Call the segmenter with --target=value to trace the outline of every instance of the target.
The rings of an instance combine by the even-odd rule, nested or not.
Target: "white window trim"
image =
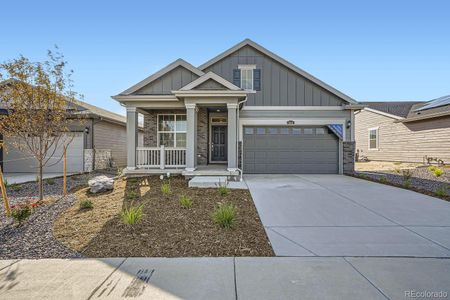
[[[368,150],[373,151],[378,151],[379,149],[379,127],[368,128]],[[370,132],[373,130],[377,131],[376,132],[376,148],[371,148],[370,145]]]
[[[157,147],[160,147],[160,133],[173,133],[174,135],[174,147],[172,148],[186,148],[184,147],[177,147],[176,143],[176,137],[177,133],[186,133],[187,135],[187,130],[183,131],[177,131],[176,128],[176,116],[181,116],[179,115],[186,116],[186,114],[175,114],[167,113],[163,113],[161,114],[157,114],[157,125],[156,123],[157,129]],[[160,131],[159,128],[159,122],[160,116],[169,116],[174,116],[175,127],[175,131]],[[169,147],[167,148],[171,148],[173,147]]]
[[[241,81],[240,83],[242,88],[243,84],[243,81],[242,83],[243,78],[242,74],[242,70],[249,70],[253,71],[251,73],[251,81],[252,88],[250,89],[244,89],[247,91],[251,92],[255,92],[254,87],[254,69],[256,69],[256,65],[238,65],[238,69],[240,69],[241,71]]]

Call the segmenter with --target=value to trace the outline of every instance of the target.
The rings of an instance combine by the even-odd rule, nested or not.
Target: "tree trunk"
[[[39,162],[39,201],[42,201],[43,199],[43,167],[41,159]]]

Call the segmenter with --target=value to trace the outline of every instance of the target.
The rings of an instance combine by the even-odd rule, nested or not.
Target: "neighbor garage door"
[[[3,158],[4,156],[4,172],[13,173],[22,173],[35,172],[37,169],[37,164],[36,159],[32,158],[29,154],[24,151],[19,151],[13,147],[12,148],[11,141],[5,140],[7,147],[7,151],[4,151]],[[83,172],[83,157],[84,142],[83,133],[70,133],[73,138],[67,149],[67,172]],[[63,152],[63,146],[57,148],[44,169],[44,173],[63,173],[63,160],[61,159]],[[53,150],[48,150],[49,155],[52,154]]]
[[[290,173],[307,174],[337,174],[339,169],[338,149],[339,145],[338,138],[326,127],[319,127],[315,126],[305,127],[275,127],[252,126],[248,127],[244,127],[243,148],[243,163],[244,173],[271,173],[286,174]]]

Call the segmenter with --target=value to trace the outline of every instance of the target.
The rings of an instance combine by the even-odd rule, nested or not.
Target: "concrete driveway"
[[[402,189],[341,175],[246,175],[245,179],[253,198],[263,224],[277,256],[394,256],[417,257],[450,257],[450,203],[436,198]]]

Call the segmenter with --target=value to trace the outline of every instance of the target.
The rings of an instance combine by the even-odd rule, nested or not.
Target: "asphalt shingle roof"
[[[361,102],[361,104],[366,106],[369,108],[377,110],[383,112],[391,114],[397,116],[405,118],[407,117],[410,111],[413,106],[419,104],[423,104],[423,102],[413,101],[405,101],[403,102],[399,101],[397,102]]]

